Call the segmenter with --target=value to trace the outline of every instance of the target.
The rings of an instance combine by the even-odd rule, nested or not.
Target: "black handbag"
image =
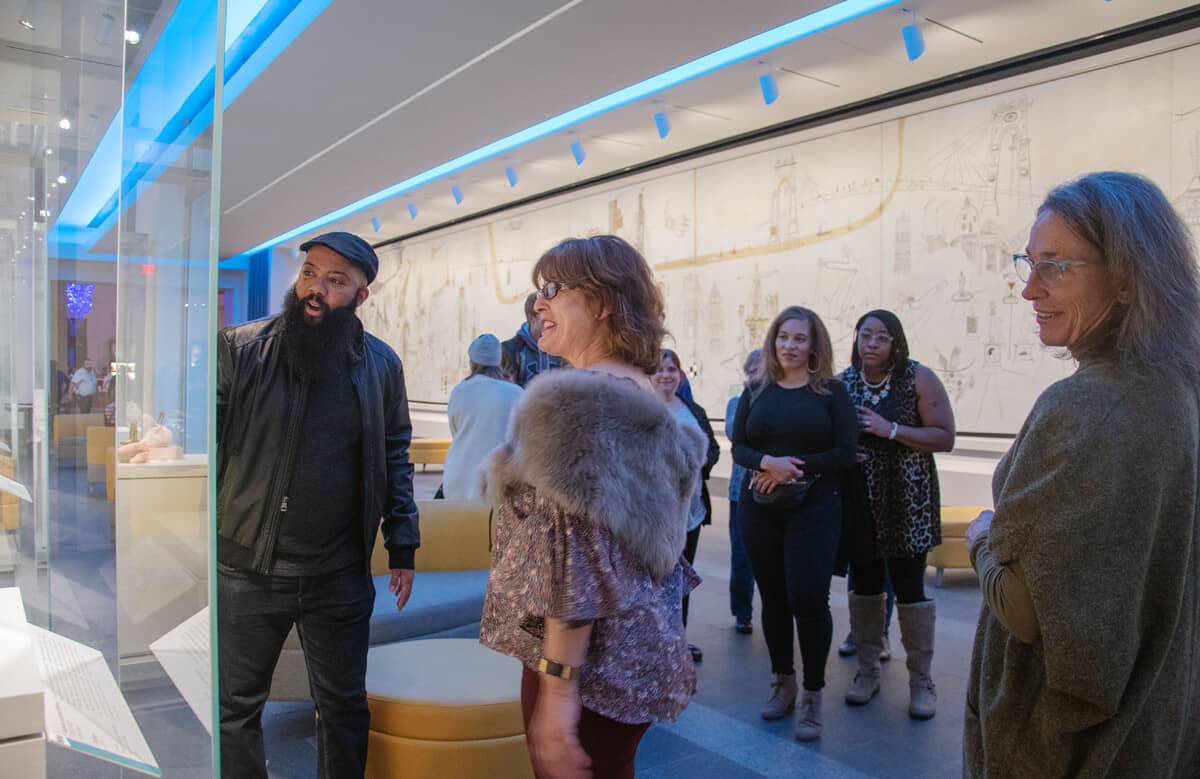
[[[758,505],[783,509],[798,508],[803,504],[810,489],[816,482],[820,474],[804,477],[795,481],[779,485],[769,493],[762,492],[756,487],[751,487],[752,500]]]

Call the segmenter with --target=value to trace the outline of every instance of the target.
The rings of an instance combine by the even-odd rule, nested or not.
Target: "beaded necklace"
[[[860,376],[867,401],[873,406],[877,406],[882,400],[888,396],[890,389],[890,383],[892,376],[892,372],[890,368],[883,380],[877,383],[872,383],[867,380],[865,371],[860,371]]]

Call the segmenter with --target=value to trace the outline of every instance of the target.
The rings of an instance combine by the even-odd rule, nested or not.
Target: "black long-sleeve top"
[[[705,509],[705,517],[700,524],[709,526],[712,522],[712,509],[711,500],[707,485],[711,470],[720,457],[720,448],[704,408],[695,402],[679,396],[679,398],[692,414],[708,442],[708,447],[705,461],[701,468],[701,495],[702,503]]]
[[[770,382],[752,402],[751,390],[747,388],[739,401],[732,431],[732,452],[735,463],[752,470],[759,470],[764,455],[796,457],[804,461],[802,469],[806,475],[833,473],[852,466],[855,461],[859,430],[857,415],[848,393],[840,380],[828,383],[829,394],[819,394],[808,386],[791,389]]]

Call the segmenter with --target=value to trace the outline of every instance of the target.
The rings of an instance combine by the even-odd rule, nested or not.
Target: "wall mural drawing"
[[[1121,169],[1144,173],[1161,185],[1196,233],[1200,235],[1200,80],[1200,46],[1194,46],[818,138],[788,143],[719,162],[698,160],[636,184],[623,183],[389,246],[381,252],[381,273],[361,311],[366,326],[391,343],[404,359],[410,398],[441,403],[467,372],[466,344],[481,331],[509,338],[523,321],[522,303],[532,288],[530,272],[540,254],[563,237],[613,232],[640,248],[654,268],[666,300],[670,329],[698,401],[716,416],[741,383],[740,368],[746,352],[760,345],[771,318],[785,305],[805,305],[819,312],[831,330],[839,369],[848,363],[854,322],[870,308],[890,308],[905,322],[913,356],[940,374],[954,403],[960,432],[1015,434],[1039,392],[1076,367],[1059,351],[1043,347],[1011,262],[1011,252],[1023,250],[1038,202],[1050,187],[1092,169]]]

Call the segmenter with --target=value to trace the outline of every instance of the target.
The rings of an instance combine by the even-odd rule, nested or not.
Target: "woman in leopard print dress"
[[[858,411],[861,432],[859,457],[866,481],[866,539],[848,552],[856,590],[849,595],[851,627],[857,641],[859,669],[845,699],[849,704],[864,705],[879,691],[880,655],[885,626],[884,573],[891,579],[899,606],[899,621],[910,674],[910,717],[926,720],[935,714],[936,695],[930,673],[934,639],[935,602],[924,597],[924,576],[927,552],[940,543],[940,490],[932,452],[949,450],[954,446],[955,424],[946,391],[934,372],[909,358],[908,346],[900,320],[890,311],[874,310],[864,315],[856,324],[851,363],[841,376]]]

